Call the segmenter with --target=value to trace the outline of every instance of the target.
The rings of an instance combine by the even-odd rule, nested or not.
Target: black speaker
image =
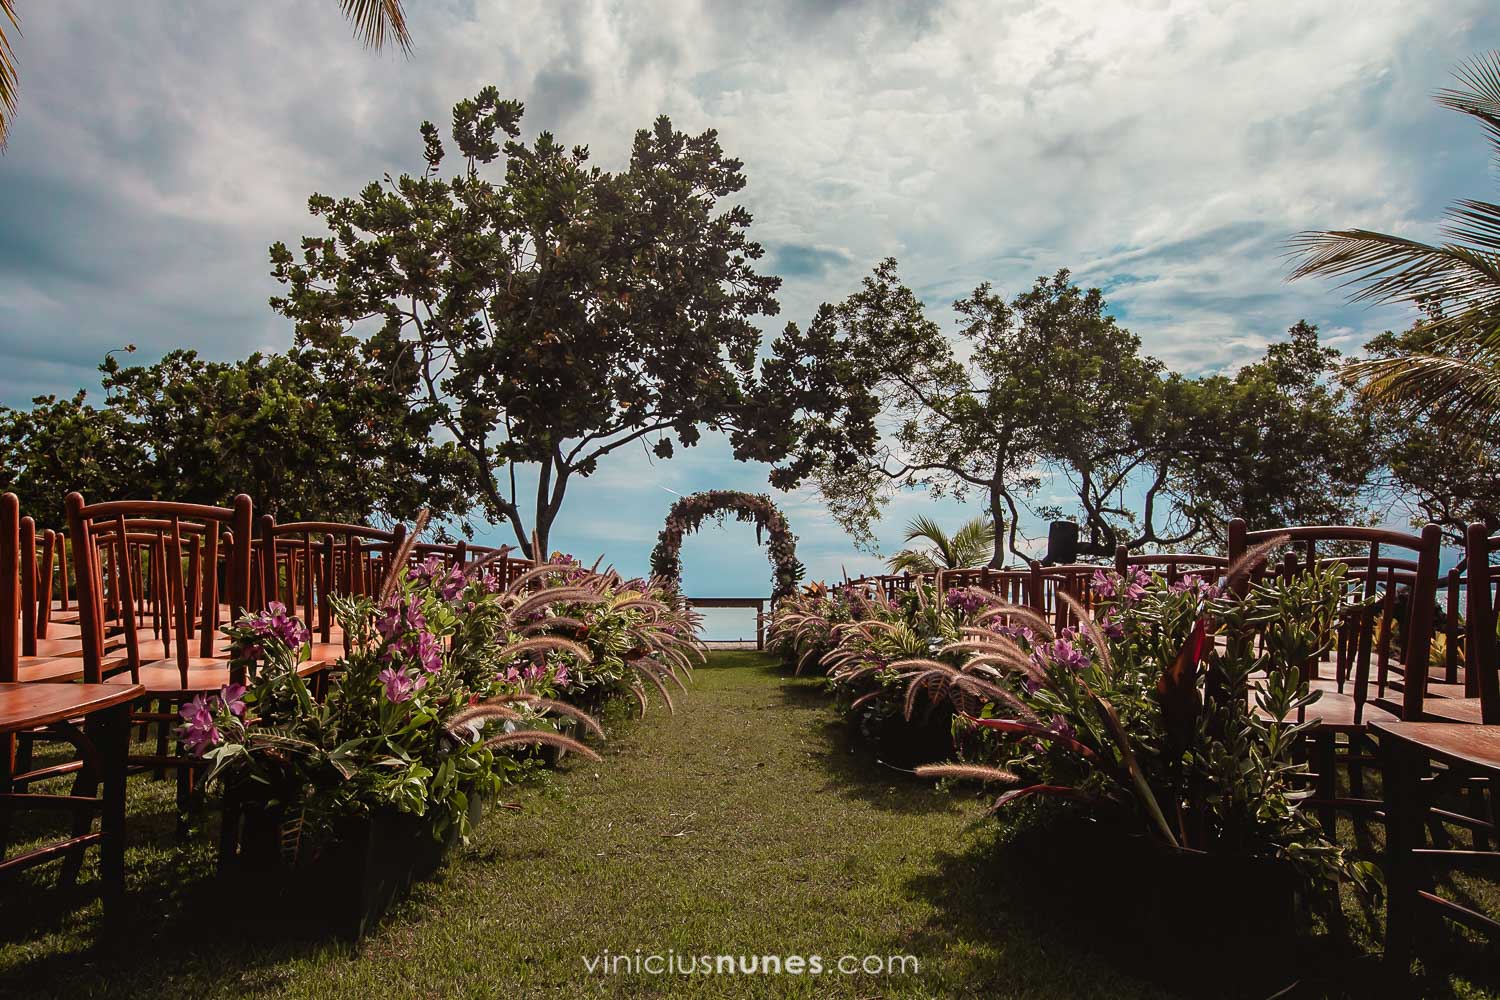
[[[1079,526],[1071,521],[1062,520],[1050,522],[1048,536],[1048,550],[1041,563],[1046,566],[1072,563],[1077,562],[1079,534]]]

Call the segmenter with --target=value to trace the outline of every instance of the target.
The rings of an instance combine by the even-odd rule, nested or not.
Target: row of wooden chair
[[[302,616],[313,632],[311,655],[300,669],[309,676],[325,671],[348,652],[332,612],[335,597],[377,593],[387,575],[436,557],[447,568],[490,556],[487,568],[508,584],[531,566],[498,550],[465,544],[420,543],[404,546],[406,531],[331,522],[278,523],[268,514],[256,520],[252,500],[240,494],[229,508],[141,499],[90,503],[75,492],[65,500],[67,531],[37,533],[32,517],[22,516],[13,493],[0,498],[0,609],[0,668],[0,743],[5,771],[0,777],[0,875],[65,855],[64,879],[75,875],[84,849],[97,842],[105,854],[105,893],[114,909],[123,875],[123,775],[132,770],[175,775],[180,813],[193,805],[201,761],[185,751],[174,733],[182,704],[244,679],[221,628],[241,615],[279,601]],[[56,808],[59,801],[76,812],[73,835],[59,844],[6,859],[9,814],[22,807]],[[33,746],[62,740],[78,748],[70,759],[32,768]],[[32,784],[74,774],[73,792],[62,797],[33,794]],[[89,829],[90,815],[101,810],[106,815],[97,834]],[[407,566],[394,564],[404,547],[410,553]]]

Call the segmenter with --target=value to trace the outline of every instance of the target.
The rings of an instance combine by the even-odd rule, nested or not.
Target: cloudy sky
[[[750,179],[742,197],[773,270],[785,278],[780,322],[807,319],[819,301],[844,297],[882,256],[893,255],[936,314],[984,279],[1011,294],[1062,265],[1107,291],[1112,308],[1158,357],[1187,372],[1223,369],[1256,357],[1298,317],[1315,322],[1342,348],[1405,318],[1349,306],[1326,284],[1286,284],[1280,242],[1297,230],[1351,225],[1430,236],[1446,201],[1493,190],[1480,133],[1429,100],[1457,62],[1500,43],[1500,10],[1488,0],[1204,2],[1092,0],[1069,2],[571,2],[567,0],[407,0],[415,54],[363,51],[331,0],[137,0],[21,2],[21,106],[0,172],[0,403],[92,385],[103,353],[131,341],[148,360],[182,344],[224,358],[288,345],[290,325],[269,310],[268,244],[317,231],[304,210],[308,193],[349,194],[377,176],[421,169],[420,121],[447,122],[452,103],[491,83],[528,106],[523,129],[589,145],[601,166],[620,167],[633,131],[665,112],[685,131],[715,127]],[[765,468],[738,465],[714,441],[663,464],[623,456],[570,493],[555,542],[640,569],[673,494],[714,487],[765,489]],[[684,561],[689,592],[765,594],[765,563],[748,526],[730,526],[693,541]],[[870,570],[877,560],[854,551],[811,494],[783,498],[813,576]],[[888,552],[922,498],[894,502],[881,535]],[[944,505],[950,521],[975,512]]]

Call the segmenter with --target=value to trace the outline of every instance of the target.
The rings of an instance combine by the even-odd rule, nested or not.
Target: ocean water
[[[704,620],[700,638],[706,641],[754,641],[756,635],[755,610],[750,608],[730,608],[728,609],[698,609]]]

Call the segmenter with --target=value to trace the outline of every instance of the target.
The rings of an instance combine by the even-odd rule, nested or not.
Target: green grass
[[[950,997],[1125,997],[1169,995],[1093,953],[1088,937],[1036,903],[1036,875],[1007,865],[992,824],[974,824],[978,809],[968,796],[948,796],[879,763],[851,742],[816,681],[784,677],[759,653],[717,652],[670,717],[657,705],[643,722],[616,724],[601,766],[570,758],[547,789],[519,789],[522,811],[492,810],[474,839],[439,876],[395,909],[357,953],[344,946],[310,943],[252,944],[235,937],[215,915],[236,905],[214,883],[211,828],[181,846],[172,837],[171,784],[133,778],[129,867],[134,918],[124,947],[94,947],[98,905],[59,892],[7,893],[0,910],[0,992],[7,996],[92,995],[367,997]],[[610,953],[767,955],[912,955],[920,971],[894,976],[590,975],[583,961]],[[1376,981],[1371,959],[1355,955],[1345,987]],[[1330,989],[1306,980],[1299,995],[1322,995]],[[1230,989],[1222,979],[1201,992],[1220,996]],[[1470,992],[1457,980],[1443,992]]]

